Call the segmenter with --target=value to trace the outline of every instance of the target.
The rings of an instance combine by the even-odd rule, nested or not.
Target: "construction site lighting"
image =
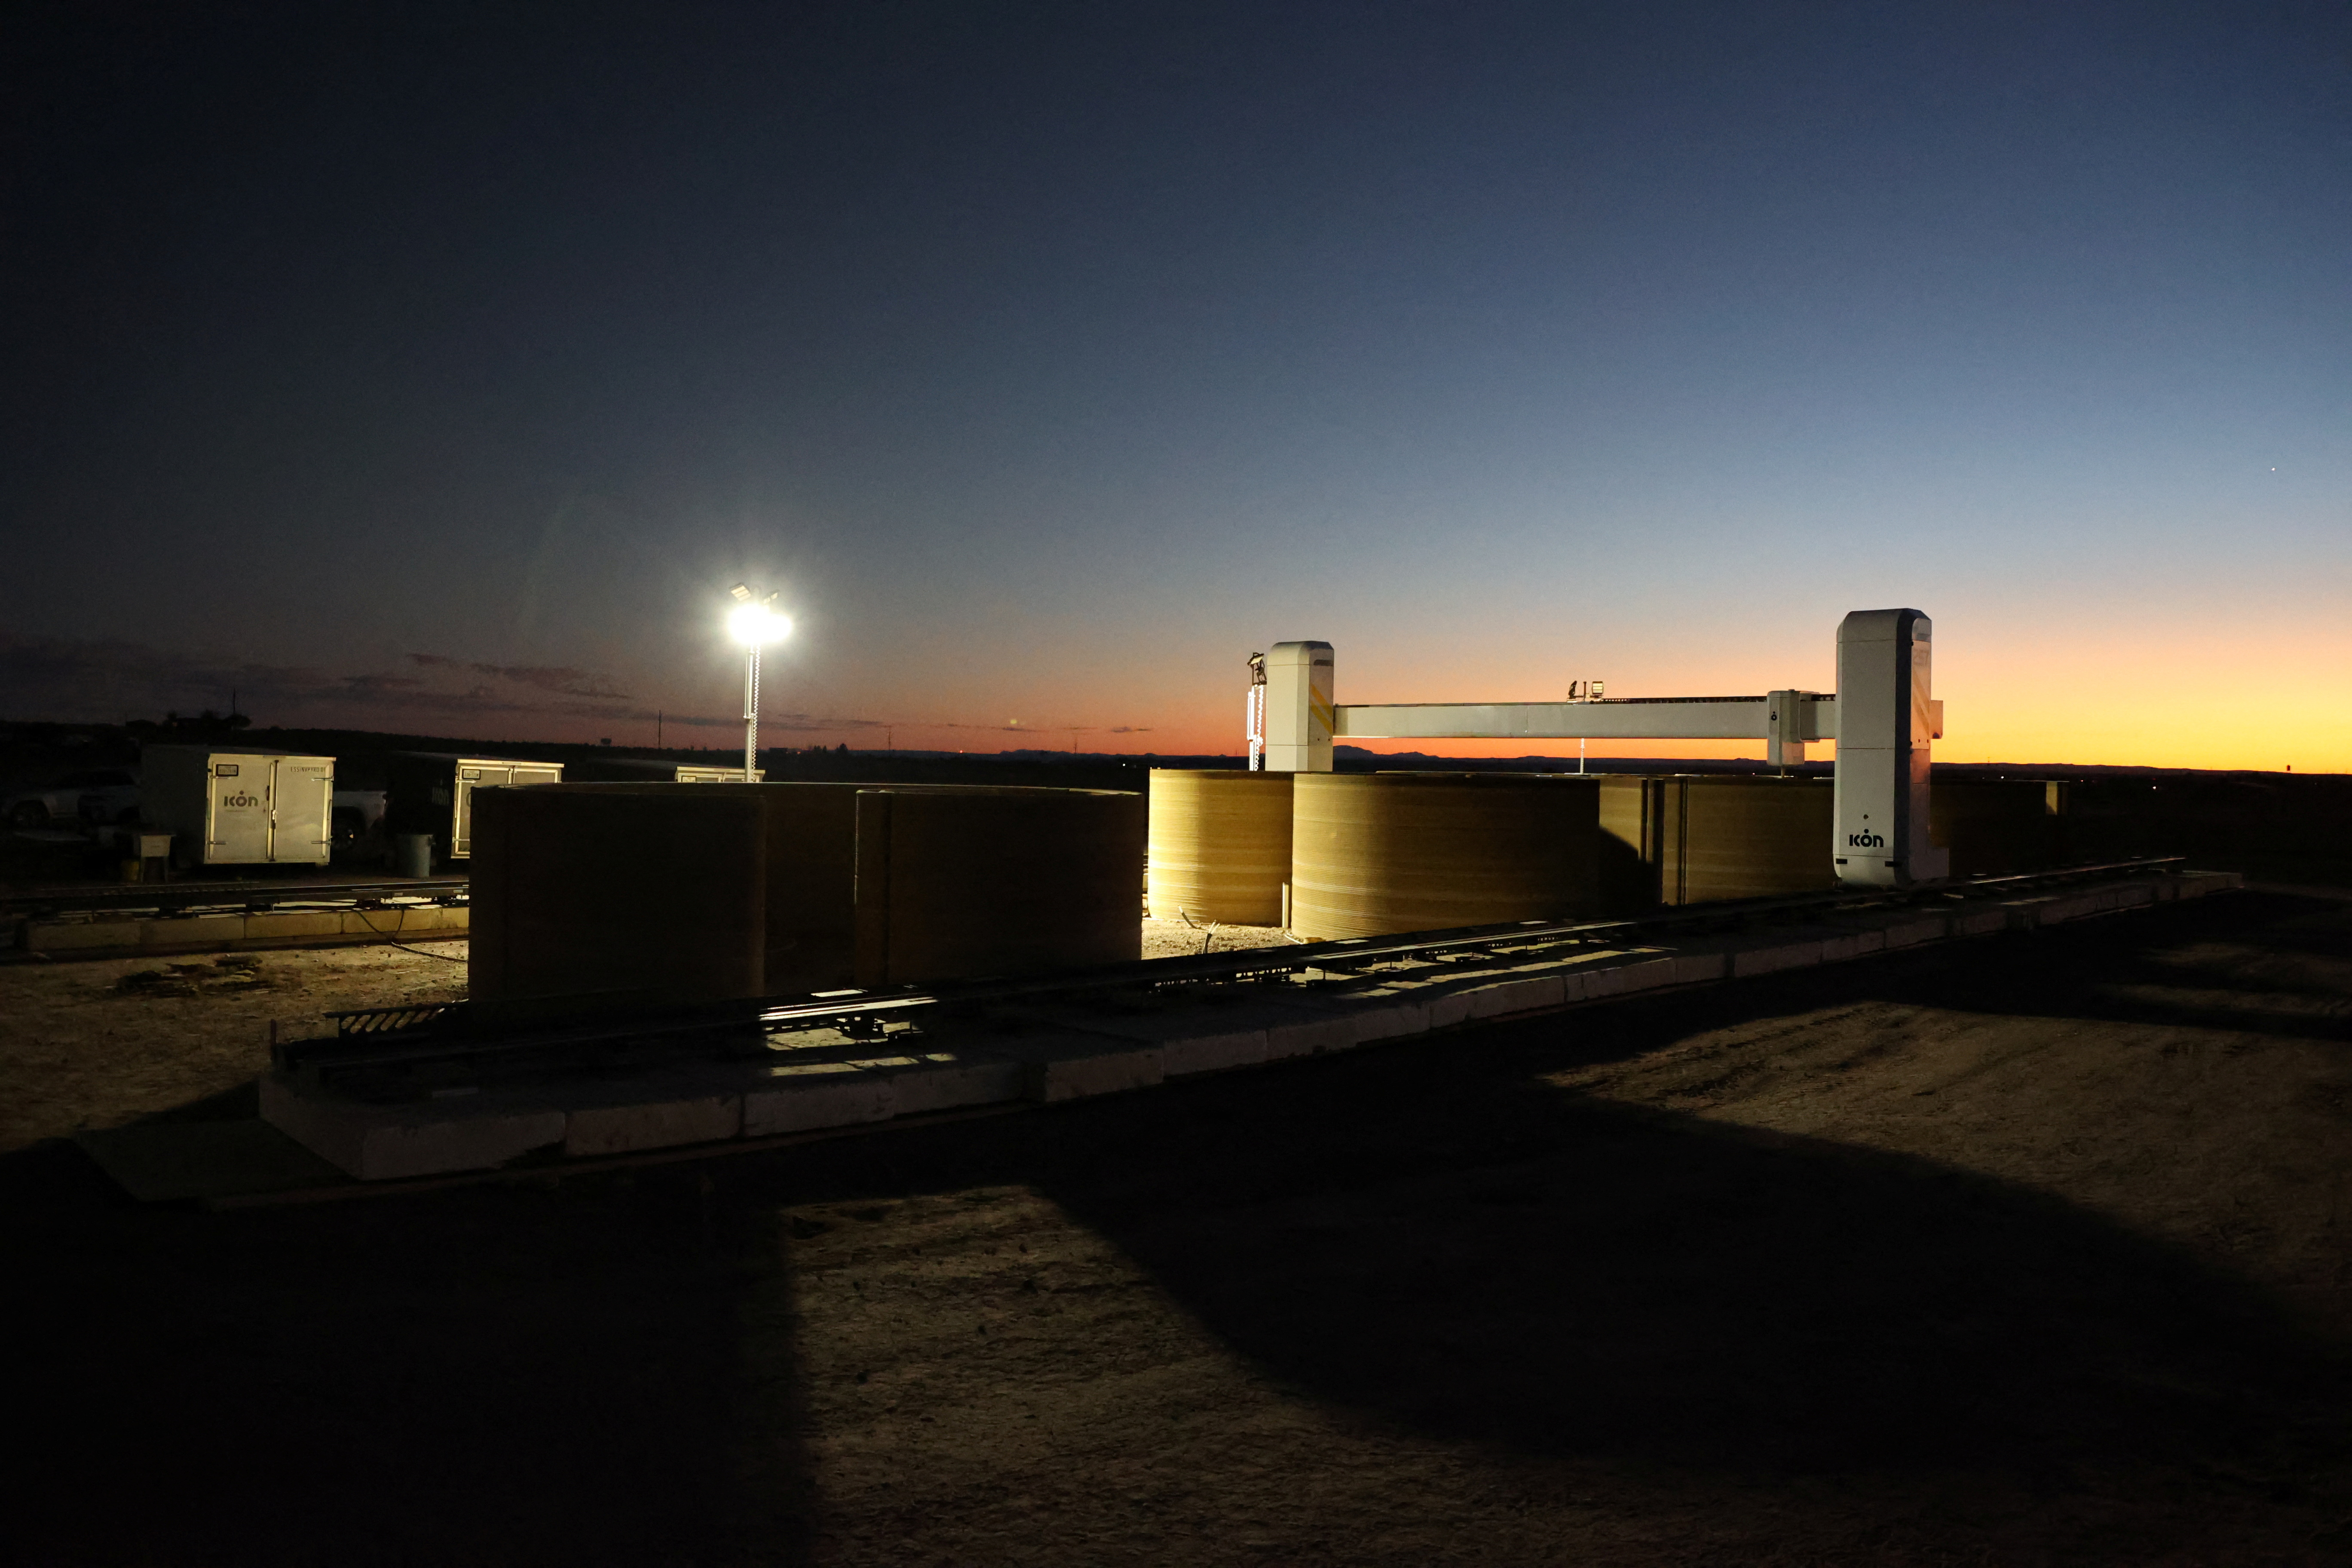
[[[777,612],[765,603],[745,603],[735,607],[727,617],[730,634],[738,644],[754,647],[777,642],[789,636],[793,626],[790,618]]]

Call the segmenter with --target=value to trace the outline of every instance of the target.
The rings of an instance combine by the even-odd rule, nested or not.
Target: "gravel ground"
[[[0,1231],[27,1309],[8,1384],[16,1426],[36,1437],[10,1521],[20,1562],[1102,1563],[2335,1563],[2352,1561],[2352,921],[2342,899],[2248,894],[1867,963],[1627,1001],[1099,1101],[637,1172],[223,1214],[131,1205],[54,1140],[0,1155]],[[198,1041],[192,1087],[231,1077],[228,1034],[169,1035],[173,1007],[261,1008],[255,994],[131,998],[80,981],[54,996],[124,1039]],[[79,1116],[131,1112],[89,1087],[52,1100]],[[14,1042],[26,984],[58,984],[0,973]],[[428,962],[358,950],[414,984]]]
[[[1150,959],[1283,945],[1292,941],[1279,927],[1218,924],[1193,925],[1182,921],[1164,921],[1146,917],[1143,921],[1142,957]]]
[[[217,1094],[234,1096],[268,1065],[268,1044],[273,1022],[291,1034],[317,1032],[326,1011],[463,998],[467,943],[462,940],[409,944],[414,951],[377,946],[283,951],[230,956],[21,963],[0,967],[0,1152],[91,1127],[109,1127]],[[1276,927],[1195,926],[1146,919],[1143,922],[1143,956],[1160,957],[1280,944],[1288,940]]]
[[[213,957],[13,963],[0,969],[0,1151],[89,1128],[110,1127],[215,1096],[235,1096],[268,1067],[272,1021],[294,1034],[320,1031],[327,1010],[457,999],[465,994],[465,941],[415,944],[415,952],[383,946],[291,950]]]

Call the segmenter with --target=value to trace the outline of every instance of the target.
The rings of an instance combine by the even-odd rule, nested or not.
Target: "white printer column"
[[[1935,730],[1931,688],[1932,624],[1924,613],[1906,608],[1849,613],[1839,627],[1833,857],[1839,880],[1856,885],[1900,887],[1943,880],[1948,874],[1949,858],[1928,838],[1930,742]]]
[[[1276,644],[1265,658],[1265,772],[1332,772],[1333,690],[1334,651],[1331,645],[1319,641],[1293,641]]]

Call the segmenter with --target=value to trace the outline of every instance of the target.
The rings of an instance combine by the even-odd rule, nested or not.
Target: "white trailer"
[[[423,833],[434,837],[436,854],[450,860],[470,858],[474,795],[479,789],[562,783],[563,764],[524,760],[423,752],[396,752],[386,760],[387,792],[383,824],[387,837]]]
[[[710,766],[681,764],[676,766],[674,783],[747,783],[746,771],[740,767]],[[747,782],[764,782],[764,770],[752,770]]]
[[[198,746],[149,745],[142,753],[140,809],[145,828],[172,835],[172,856],[178,865],[329,864],[335,759],[254,751],[218,751]]]
[[[1801,762],[1808,742],[1836,742],[1834,823],[1831,854],[1839,879],[1853,884],[1897,887],[1945,879],[1949,861],[1928,833],[1929,742],[1942,735],[1942,703],[1931,696],[1932,622],[1916,609],[1851,612],[1836,634],[1839,689],[1834,695],[1785,689],[1756,696],[1573,700],[1553,703],[1336,705],[1333,647],[1319,641],[1287,641],[1252,659],[1254,680],[1248,705],[1251,765],[1266,771],[1329,772],[1335,738],[1659,739],[1761,739],[1772,765]]]

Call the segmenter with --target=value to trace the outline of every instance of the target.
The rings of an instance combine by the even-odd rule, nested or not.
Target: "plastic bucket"
[[[433,836],[429,834],[399,834],[393,837],[393,871],[395,876],[425,879],[432,874]]]

